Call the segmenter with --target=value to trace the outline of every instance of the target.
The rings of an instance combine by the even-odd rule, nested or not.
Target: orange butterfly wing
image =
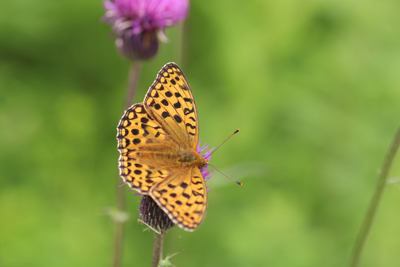
[[[198,131],[199,131],[198,116],[196,105],[193,94],[188,82],[180,68],[174,63],[168,63],[162,68],[153,84],[146,95],[144,102],[147,111],[162,127],[169,134],[182,145],[195,149],[198,143],[199,136]]]
[[[135,104],[125,112],[118,126],[118,148],[121,154],[119,161],[120,174],[124,181],[140,193],[150,195],[154,200],[166,213],[172,221],[184,230],[193,231],[199,226],[205,217],[207,206],[207,192],[204,179],[198,167],[194,165],[188,166],[178,162],[176,157],[183,153],[192,152],[199,154],[195,151],[198,141],[198,116],[193,94],[187,81],[179,67],[173,63],[169,63],[162,68],[153,84],[146,95],[144,103]]]

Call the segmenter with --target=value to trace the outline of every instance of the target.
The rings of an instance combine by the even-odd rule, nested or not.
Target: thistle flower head
[[[106,13],[103,18],[110,24],[117,36],[116,44],[119,51],[125,56],[131,59],[149,59],[156,55],[158,48],[158,41],[157,36],[160,31],[182,21],[187,17],[189,6],[189,0],[108,0],[104,2]]]
[[[165,232],[176,225],[172,221],[168,216],[149,195],[143,195],[140,205],[139,209],[140,215],[141,220],[149,226],[155,230],[157,230]]]

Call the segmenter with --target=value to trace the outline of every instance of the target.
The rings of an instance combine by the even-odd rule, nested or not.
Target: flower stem
[[[153,254],[152,267],[157,267],[159,263],[159,262],[162,258],[163,239],[164,235],[163,233],[160,234],[156,232],[154,232],[154,237]]]
[[[375,189],[374,193],[367,211],[361,228],[354,246],[350,264],[351,267],[355,267],[358,265],[359,261],[366,239],[368,235],[374,219],[380,200],[387,182],[387,177],[390,170],[391,165],[395,157],[397,151],[400,145],[400,128],[396,134],[394,139],[388,151],[381,170]]]
[[[179,29],[179,33],[180,33],[177,38],[176,52],[177,56],[177,61],[182,69],[185,69],[187,65],[188,43],[188,30],[189,26],[188,24],[188,20],[185,20],[185,21],[181,23],[178,25]]]
[[[121,266],[122,259],[122,255],[123,237],[123,222],[121,222],[117,221],[116,223],[115,221],[116,230],[115,228],[114,247],[114,252],[113,263],[113,267],[117,267]]]
[[[129,81],[128,88],[126,93],[126,97],[125,101],[124,110],[128,109],[133,103],[134,98],[139,79],[137,78],[139,77],[142,65],[142,61],[138,60],[135,60],[131,65],[129,75]]]
[[[128,109],[133,103],[139,78],[140,70],[141,70],[142,62],[138,60],[133,62],[130,68],[129,78],[129,82],[126,94],[126,97],[124,106],[124,110]],[[120,267],[122,262],[123,246],[123,241],[124,221],[117,220],[115,223],[114,249],[113,262],[113,267]],[[125,190],[120,190],[122,189],[117,185],[117,209],[121,212],[125,211]],[[119,178],[118,185],[120,185],[120,180]]]

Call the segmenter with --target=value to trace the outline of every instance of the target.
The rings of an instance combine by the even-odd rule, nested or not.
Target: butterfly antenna
[[[208,165],[212,167],[224,176],[229,179],[233,181],[239,185],[241,186],[244,185],[240,182],[239,182],[228,176],[221,171],[210,164]]]
[[[223,144],[235,134],[239,132],[240,129],[238,129],[235,131],[224,141],[214,150],[212,151],[211,155],[215,153]]]

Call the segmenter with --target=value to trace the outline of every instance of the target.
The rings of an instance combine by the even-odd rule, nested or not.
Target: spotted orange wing
[[[193,231],[201,224],[205,216],[207,207],[207,192],[205,183],[202,174],[198,168],[188,168],[183,170],[178,169],[173,172],[164,180],[158,183],[151,189],[150,194],[157,203],[160,206],[173,222],[186,231]]]
[[[124,181],[129,184],[131,188],[143,194],[148,194],[150,189],[155,184],[165,179],[171,172],[170,168],[165,167],[166,163],[147,160],[141,156],[145,153],[154,153],[158,151],[168,150],[177,145],[153,119],[149,115],[144,108],[143,104],[139,103],[134,105],[127,110],[121,120],[117,128],[118,132],[117,138],[118,140],[118,148],[120,152],[119,164],[120,174]]]
[[[173,63],[169,63],[162,68],[153,84],[150,88],[143,103],[135,104],[125,112],[118,126],[118,148],[120,152],[119,165],[121,177],[130,187],[143,194],[150,195],[176,225],[188,231],[193,231],[199,226],[205,217],[207,205],[207,190],[202,174],[196,166],[189,166],[183,167],[173,156],[183,151],[196,149],[198,138],[198,117],[193,94],[187,81],[179,67]]]
[[[198,143],[199,133],[198,115],[196,105],[193,94],[188,82],[180,68],[174,63],[167,63],[158,74],[156,80],[150,88],[144,100],[145,107],[148,112],[162,127],[170,135],[180,144],[195,149]]]

